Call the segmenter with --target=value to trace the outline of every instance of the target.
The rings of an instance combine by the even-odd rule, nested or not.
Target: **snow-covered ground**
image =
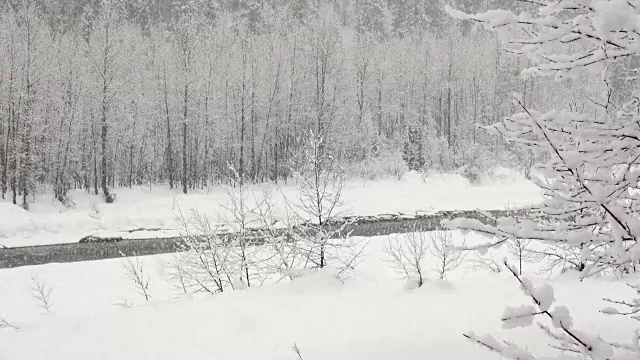
[[[75,208],[67,209],[47,195],[40,195],[27,212],[5,200],[0,205],[0,244],[11,247],[46,244],[77,242],[84,236],[109,232],[125,238],[176,236],[180,228],[180,212],[187,215],[192,210],[197,210],[205,213],[212,218],[224,217],[224,204],[228,201],[224,188],[213,188],[208,191],[193,191],[184,196],[178,189],[171,191],[166,187],[154,186],[150,191],[148,187],[115,189],[116,203],[104,204],[99,195],[92,195],[82,191],[73,191],[70,195],[75,204]],[[541,190],[521,175],[505,169],[497,169],[492,176],[487,176],[475,185],[459,175],[435,174],[425,177],[413,172],[407,173],[402,180],[349,181],[342,195],[345,205],[342,209],[343,214],[367,215],[426,212],[444,210],[503,209],[534,204],[541,200]],[[258,193],[265,188],[271,188],[279,215],[285,217],[284,197],[295,202],[298,192],[293,185],[283,185],[277,190],[274,185],[263,184],[254,186],[254,191]],[[141,228],[154,230],[127,232],[121,231]]]
[[[46,359],[51,360],[234,359],[299,359],[291,347],[296,343],[305,360],[348,359],[352,360],[399,359],[464,359],[487,360],[499,357],[465,340],[461,333],[472,330],[478,333],[491,332],[494,336],[518,342],[539,355],[550,350],[543,336],[531,336],[539,330],[532,328],[509,331],[501,329],[500,319],[505,305],[529,304],[511,275],[472,271],[464,267],[451,274],[448,282],[436,281],[434,271],[429,272],[430,280],[422,288],[410,290],[384,262],[380,244],[388,237],[372,238],[367,250],[368,256],[349,280],[340,283],[330,272],[313,273],[293,281],[225,293],[213,296],[182,296],[173,291],[166,278],[163,265],[172,255],[141,257],[151,276],[150,289],[152,300],[145,303],[125,277],[121,259],[65,264],[53,264],[4,270],[0,270],[0,314],[21,329],[0,328],[0,360]],[[557,303],[570,307],[577,328],[601,334],[610,340],[625,340],[634,324],[600,314],[597,310],[605,306],[600,297],[627,298],[633,294],[625,284],[605,278],[590,278],[580,283],[572,273],[550,281],[555,286]],[[51,313],[44,315],[30,291],[31,276],[38,276],[53,288]],[[114,304],[124,300],[134,301],[133,308],[121,308]],[[534,277],[536,284],[547,279]],[[426,259],[427,269],[434,259]]]

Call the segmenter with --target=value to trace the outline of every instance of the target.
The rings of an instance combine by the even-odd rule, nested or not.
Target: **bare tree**
[[[465,258],[467,253],[460,250],[454,244],[452,232],[444,230],[437,230],[429,233],[431,245],[428,249],[436,259],[436,270],[441,280],[445,279],[447,273],[458,268],[461,265]],[[464,247],[464,242],[459,245]]]
[[[100,162],[100,185],[105,202],[110,203],[114,201],[114,197],[109,191],[107,178],[109,174],[108,161],[108,144],[109,126],[111,122],[112,109],[115,98],[121,91],[125,82],[122,78],[124,68],[122,52],[122,37],[119,33],[119,27],[121,20],[121,5],[119,0],[101,0],[98,9],[91,15],[93,27],[88,43],[88,54],[96,79],[96,85],[98,89],[95,96],[100,108],[99,112],[100,144],[101,155]]]
[[[188,139],[188,130],[189,124],[193,115],[189,113],[190,103],[194,97],[195,78],[194,77],[195,60],[199,31],[199,26],[197,10],[194,8],[186,7],[180,10],[183,12],[182,16],[174,26],[173,37],[177,53],[178,67],[180,74],[180,95],[182,103],[182,177],[182,191],[186,194],[188,190],[188,168],[189,164],[187,147]]]
[[[123,262],[123,267],[125,271],[125,275],[133,284],[135,291],[139,294],[144,297],[145,301],[149,301],[151,297],[149,290],[150,278],[148,274],[144,269],[144,265],[139,258],[134,255],[133,257],[125,256],[125,260]],[[125,255],[121,253],[121,255]]]
[[[168,279],[172,284],[174,289],[178,291],[182,294],[188,294],[187,285],[187,275],[184,268],[184,265],[179,256],[174,255],[170,261],[164,264],[164,267],[167,272]]]
[[[250,203],[249,190],[242,180],[242,174],[237,172],[232,167],[231,171],[235,174],[236,181],[240,184],[237,188],[226,188],[228,202],[222,206],[226,210],[228,217],[224,219],[224,223],[231,228],[233,235],[232,239],[227,239],[234,250],[238,263],[238,271],[233,271],[238,273],[238,277],[247,287],[251,287],[254,277],[260,278],[261,276],[254,267],[258,267],[261,263],[256,253],[257,251],[256,232],[251,229],[258,223],[254,216],[254,206]]]
[[[424,263],[430,243],[425,232],[422,232],[415,228],[414,231],[403,235],[396,235],[388,238],[384,245],[383,250],[387,257],[384,261],[388,263],[390,267],[403,276],[404,279],[416,282],[419,288],[423,285],[426,279],[426,270],[424,267]]]
[[[508,242],[507,246],[509,251],[516,259],[518,266],[519,273],[522,275],[523,273],[523,263],[527,263],[538,262],[542,260],[545,256],[544,254],[534,250],[531,248],[532,240],[528,239],[515,239]]]
[[[325,268],[331,255],[327,253],[333,246],[330,242],[332,237],[346,236],[340,233],[345,227],[332,227],[332,222],[338,218],[343,210],[342,194],[345,184],[345,177],[343,172],[324,144],[324,139],[310,131],[307,140],[307,145],[300,161],[301,169],[294,172],[299,192],[298,202],[286,202],[289,207],[302,224],[305,234],[304,250],[306,254],[307,261],[317,268]]]
[[[42,76],[42,64],[41,35],[41,25],[38,17],[36,5],[30,1],[24,1],[21,5],[17,15],[23,54],[23,67],[22,82],[24,87],[22,95],[18,102],[18,115],[21,125],[19,133],[21,145],[19,157],[19,190],[22,194],[22,206],[26,211],[29,207],[27,200],[30,191],[33,187],[33,135],[36,113],[35,109],[36,103],[36,84]]]
[[[182,228],[181,237],[177,244],[182,251],[176,255],[181,267],[182,274],[179,279],[180,284],[190,292],[204,292],[212,294],[221,292],[233,287],[234,280],[238,274],[233,272],[232,264],[233,252],[229,242],[219,236],[219,228],[213,225],[209,217],[202,213],[193,210],[189,218],[181,213]]]
[[[303,239],[301,232],[297,229],[293,221],[288,216],[285,220],[276,218],[275,210],[275,203],[273,200],[273,190],[266,189],[259,194],[253,193],[253,201],[256,205],[252,211],[258,223],[258,231],[264,242],[266,249],[271,255],[266,259],[265,264],[269,270],[267,270],[268,273],[277,274],[279,281],[286,278],[293,279],[301,276],[305,262],[305,257],[301,246]]]

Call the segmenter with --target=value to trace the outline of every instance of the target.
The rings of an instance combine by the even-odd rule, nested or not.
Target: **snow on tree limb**
[[[483,24],[485,28],[502,35],[510,51],[525,54],[535,65],[523,72],[535,75],[553,75],[560,78],[570,76],[581,70],[600,71],[606,67],[606,62],[638,54],[639,26],[636,19],[640,11],[640,7],[628,1],[573,1],[541,0],[529,2],[539,6],[538,15],[525,12],[516,15],[513,11],[499,9],[477,14],[469,14],[447,7],[446,11],[455,18],[474,21]]]
[[[515,268],[511,266],[505,260],[504,265],[519,283],[522,291],[532,300],[532,304],[506,308],[501,318],[504,328],[524,327],[533,326],[535,316],[545,318],[553,327],[537,321],[538,328],[553,342],[549,345],[562,353],[571,353],[581,356],[577,358],[600,360],[600,359],[623,360],[635,358],[640,352],[640,347],[638,343],[640,336],[637,331],[629,343],[621,343],[609,342],[597,336],[591,335],[575,329],[569,309],[561,305],[554,305],[555,299],[551,286],[544,284],[536,287],[530,280],[518,274]],[[507,342],[500,342],[490,335],[477,335],[472,332],[463,334],[466,338],[508,359],[536,359],[534,355],[514,344]],[[609,308],[602,311],[608,314],[619,314],[615,309]],[[617,302],[628,306],[640,300],[636,299],[633,303],[623,302]]]

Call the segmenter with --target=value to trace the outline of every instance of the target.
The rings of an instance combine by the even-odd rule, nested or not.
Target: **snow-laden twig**
[[[20,330],[18,326],[10,322],[6,319],[4,317],[0,317],[0,328],[9,328],[13,329],[17,331]]]
[[[514,268],[505,261],[504,265],[518,282],[523,293],[531,299],[532,304],[506,308],[501,318],[504,328],[528,327],[534,324],[534,317],[544,317],[552,326],[537,321],[538,328],[551,340],[549,346],[563,353],[569,352],[578,355],[585,359],[599,360],[630,359],[634,356],[640,356],[639,336],[637,331],[629,344],[606,341],[600,337],[588,334],[575,328],[568,308],[561,305],[554,305],[555,297],[551,286],[544,284],[536,287],[530,280],[524,277]],[[509,359],[529,360],[536,359],[534,355],[514,344],[505,342],[501,343],[489,335],[479,336],[470,332],[464,334],[465,337],[484,347]],[[615,309],[607,308],[602,311],[607,314],[618,314]],[[621,302],[626,306],[632,303]],[[553,359],[561,359],[564,357],[560,356]]]

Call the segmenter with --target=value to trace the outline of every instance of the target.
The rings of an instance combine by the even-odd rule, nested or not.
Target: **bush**
[[[349,175],[353,177],[362,178],[372,180],[383,178],[392,177],[400,179],[409,169],[400,151],[388,149],[383,149],[378,155],[360,162],[352,164],[346,168],[351,169]]]

